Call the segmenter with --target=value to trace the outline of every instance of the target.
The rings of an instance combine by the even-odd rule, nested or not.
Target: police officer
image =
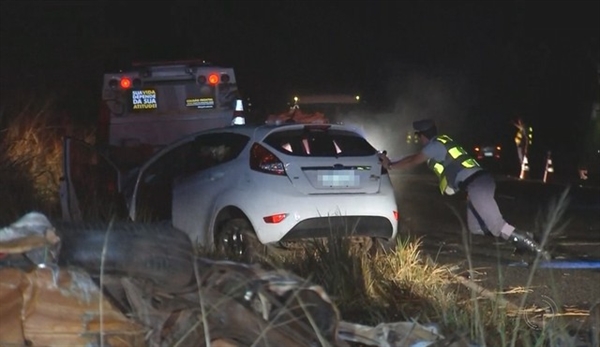
[[[382,165],[391,171],[409,168],[422,163],[426,162],[439,178],[439,187],[442,194],[451,195],[461,190],[467,192],[467,217],[468,227],[471,233],[482,235],[486,234],[500,237],[513,243],[517,249],[529,251],[546,259],[550,258],[549,254],[540,247],[533,239],[531,234],[519,231],[505,221],[494,198],[496,184],[492,175],[481,167],[463,148],[446,135],[438,135],[434,120],[426,119],[413,122],[413,127],[423,147],[421,151],[403,158],[397,161],[391,161],[385,154],[381,155]]]

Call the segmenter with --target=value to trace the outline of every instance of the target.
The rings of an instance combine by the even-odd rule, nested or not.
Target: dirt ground
[[[542,263],[535,269],[524,261],[531,261],[529,257],[514,254],[514,247],[501,240],[485,236],[463,235],[466,225],[466,213],[465,196],[459,195],[444,197],[439,194],[436,178],[432,173],[419,171],[392,175],[401,217],[403,233],[412,237],[422,237],[424,251],[440,263],[456,264],[464,274],[486,289],[513,293],[504,297],[518,306],[523,299],[527,306],[537,310],[522,314],[522,319],[536,328],[533,322],[537,316],[545,324],[567,323],[573,330],[586,329],[584,321],[591,306],[600,300],[600,203],[600,188],[571,186],[566,194],[568,205],[557,226],[551,229],[550,245],[556,258],[550,263]],[[497,176],[496,199],[506,220],[520,229],[532,231],[537,235],[547,228],[544,224],[553,205],[565,190],[566,186],[549,184],[536,181],[524,181],[504,176]],[[468,254],[475,272],[469,274]]]

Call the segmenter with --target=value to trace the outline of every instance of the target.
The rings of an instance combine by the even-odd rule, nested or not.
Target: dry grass
[[[421,240],[408,237],[399,240],[395,251],[373,254],[358,251],[346,240],[332,239],[308,243],[298,252],[284,256],[276,255],[267,262],[271,266],[282,267],[323,286],[334,300],[345,321],[374,325],[384,322],[416,320],[423,324],[436,324],[446,336],[462,336],[485,346],[545,346],[553,341],[557,335],[566,333],[565,327],[553,326],[553,330],[535,331],[523,321],[523,315],[529,308],[524,305],[527,295],[531,293],[531,277],[537,269],[539,259],[535,260],[525,287],[506,292],[482,288],[455,272],[458,266],[437,263],[421,252]],[[560,223],[566,202],[566,193],[549,206],[541,236],[543,245],[551,235],[561,228]],[[518,292],[522,295],[522,302],[509,303],[505,297]],[[471,275],[478,272],[470,266]],[[516,307],[520,313],[516,315],[512,311]],[[471,286],[466,286],[464,282],[470,282]],[[468,250],[470,245],[466,242],[465,246]]]
[[[90,139],[91,130],[75,130],[58,111],[53,101],[49,100],[42,104],[30,103],[14,114],[2,114],[0,134],[0,178],[2,182],[0,193],[4,205],[0,222],[7,224],[32,210],[39,210],[48,215],[56,215],[59,211],[59,197],[58,190],[62,173],[62,138],[66,135],[72,135],[76,132],[82,133]]]
[[[354,249],[347,240],[339,240],[315,241],[306,245],[301,251],[287,256],[280,256],[270,261],[270,265],[288,269],[323,286],[335,301],[345,320],[366,324],[377,324],[383,321],[417,320],[421,322],[438,323],[445,320],[453,321],[444,316],[449,312],[464,312],[463,308],[456,308],[460,292],[456,290],[456,285],[453,281],[452,266],[437,264],[422,254],[420,250],[421,240],[411,240],[407,238],[398,242],[396,250],[374,254]]]

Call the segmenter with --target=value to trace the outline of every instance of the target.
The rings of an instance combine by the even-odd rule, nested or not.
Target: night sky
[[[132,61],[204,59],[217,65],[234,66],[242,94],[267,113],[282,111],[293,95],[316,92],[344,92],[360,94],[374,112],[367,119],[393,130],[399,118],[406,124],[417,118],[434,117],[446,129],[474,137],[513,136],[511,121],[521,117],[535,126],[539,147],[565,152],[576,150],[581,144],[593,101],[599,98],[597,69],[599,64],[600,1],[479,1],[467,2],[445,1],[341,1],[337,2],[297,1],[219,1],[154,1],[144,2],[112,1],[0,1],[1,104],[5,109],[21,98],[57,97],[65,109],[83,119],[96,117],[102,73],[124,67]],[[377,118],[376,114],[386,114],[388,118]]]

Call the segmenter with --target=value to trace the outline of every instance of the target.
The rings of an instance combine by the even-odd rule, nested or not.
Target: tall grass
[[[88,137],[94,132],[88,129],[76,129],[71,125],[68,117],[60,112],[53,100],[48,99],[41,104],[30,102],[21,109],[14,112],[3,110],[0,120],[0,169],[0,201],[2,201],[2,213],[0,213],[0,222],[4,225],[13,221],[31,210],[38,210],[50,216],[56,215],[60,212],[59,197],[59,186],[62,173],[62,138],[66,135],[73,135],[76,131]]]
[[[294,272],[323,286],[334,300],[345,321],[374,325],[384,322],[417,320],[421,323],[428,323],[437,325],[448,334],[475,337],[470,333],[474,307],[465,288],[455,281],[455,266],[435,263],[432,259],[421,252],[421,239],[412,239],[408,237],[399,240],[395,250],[373,254],[355,250],[347,240],[331,239],[324,241],[315,241],[304,246],[301,251],[287,256],[279,256],[270,263]],[[495,329],[498,323],[496,319],[483,322],[487,330]]]

